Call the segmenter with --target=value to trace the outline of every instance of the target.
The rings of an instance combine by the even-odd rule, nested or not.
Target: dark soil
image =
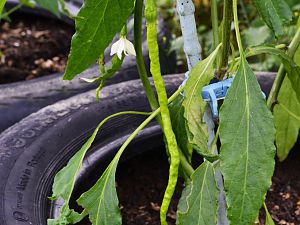
[[[168,162],[163,150],[155,153],[149,153],[145,155],[134,158],[134,159],[122,164],[118,167],[117,182],[117,189],[122,211],[124,225],[140,225],[144,224],[159,225],[159,211],[165,188],[167,184],[168,172]],[[300,152],[298,151],[299,144],[284,163],[277,162],[277,164],[272,186],[267,195],[267,205],[272,216],[276,224],[296,225],[300,225]],[[170,208],[168,216],[168,220],[171,224],[175,224],[176,208],[179,199],[183,188],[183,181],[180,180],[176,190],[175,195]],[[261,224],[264,224],[264,213],[261,209]]]
[[[122,216],[123,225],[160,225],[159,215],[160,205],[162,201],[168,178],[168,174],[169,164],[164,149],[157,149],[159,150],[149,152],[120,164],[118,167],[116,179],[117,181],[117,189]],[[276,225],[300,225],[300,150],[299,152],[300,141],[294,149],[293,149],[289,157],[283,163],[277,162],[275,172],[273,179],[273,183],[267,194],[267,198],[266,203]],[[169,224],[175,224],[176,220],[176,215],[177,205],[184,187],[182,178],[179,180],[167,217]],[[263,207],[260,212],[260,225],[264,225],[265,215]],[[86,225],[91,224],[86,217],[79,225]],[[202,159],[196,156],[195,165],[201,163]],[[83,210],[79,208],[75,206],[75,210]]]
[[[70,46],[70,42],[72,35],[74,32],[72,26],[67,25],[60,21],[52,19],[41,17],[27,15],[13,14],[11,17],[11,22],[3,21],[0,24],[0,84],[32,79],[38,77],[64,71]]]

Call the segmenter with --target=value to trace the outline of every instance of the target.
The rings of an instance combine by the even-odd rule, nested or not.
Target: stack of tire
[[[84,83],[77,78],[72,81],[62,81],[61,74],[57,74],[28,81],[14,83],[0,86],[0,146],[0,225],[21,225],[25,224],[46,225],[47,218],[57,216],[61,202],[50,202],[47,197],[51,195],[51,186],[55,175],[79,149],[91,134],[93,130],[101,120],[114,113],[127,110],[150,111],[141,83],[138,79],[138,74],[135,61],[131,58],[126,58],[121,70],[109,81],[108,86],[102,90],[100,103],[96,102],[94,90],[96,85]],[[81,184],[92,172],[95,167],[102,166],[111,159],[129,134],[145,119],[141,116],[131,116],[122,117],[112,120],[102,128],[86,158],[75,188],[80,189]],[[149,140],[156,140],[162,135],[159,127],[154,121],[138,135],[133,144],[138,142],[138,147],[128,149],[125,158],[153,149],[157,143]],[[174,55],[169,55],[166,50],[170,44],[170,35],[161,20],[159,26],[160,57],[163,75],[174,73],[176,62]],[[164,79],[169,94],[175,91],[182,81],[184,75],[166,75]],[[258,76],[264,91],[269,91],[274,75],[266,73]],[[43,9],[33,9],[23,8],[21,13],[33,13],[37,16],[54,17]],[[87,77],[96,77],[99,73],[97,66],[93,66],[78,76]],[[66,4],[75,15],[81,5],[80,1],[71,1]],[[73,21],[64,16],[59,20],[72,25]],[[7,7],[12,7],[16,2],[8,0]],[[149,68],[149,59],[145,50],[145,61]],[[109,50],[105,52],[105,57],[109,59]],[[129,35],[132,40],[132,31]]]

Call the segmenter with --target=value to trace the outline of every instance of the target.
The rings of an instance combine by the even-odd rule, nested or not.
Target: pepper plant
[[[48,225],[75,224],[87,216],[93,225],[122,224],[120,209],[116,190],[115,175],[120,157],[128,145],[149,122],[156,119],[161,126],[170,162],[169,178],[160,210],[161,224],[167,225],[166,216],[179,174],[184,178],[186,183],[178,207],[176,223],[186,225],[197,224],[201,225],[226,224],[242,225],[253,224],[257,218],[260,208],[264,205],[265,195],[271,184],[271,180],[274,169],[276,146],[279,159],[284,161],[297,139],[300,125],[300,33],[299,24],[294,26],[296,31],[291,43],[287,48],[279,43],[275,46],[248,46],[244,49],[241,39],[238,15],[238,0],[224,0],[223,9],[223,21],[219,23],[217,9],[217,0],[211,0],[211,18],[213,31],[214,49],[207,58],[201,60],[201,47],[198,41],[194,13],[195,9],[192,0],[177,0],[177,10],[179,15],[188,65],[187,79],[169,99],[167,95],[163,79],[161,75],[157,39],[157,0],[86,0],[76,18],[76,32],[72,39],[71,48],[64,79],[71,80],[98,60],[101,73],[96,79],[83,79],[88,82],[101,82],[97,91],[97,96],[107,80],[119,69],[126,54],[136,56],[137,66],[152,112],[122,112],[109,116],[99,124],[89,139],[82,147],[56,175],[54,179],[52,201],[61,197],[64,201],[59,218],[48,219]],[[110,119],[125,114],[137,114],[148,116],[126,140],[102,175],[92,188],[80,196],[77,202],[84,210],[80,213],[70,209],[69,205],[76,178],[86,154],[102,125]],[[284,0],[252,0],[254,5],[262,18],[277,37],[284,34],[286,25],[291,25],[294,15]],[[260,54],[272,54],[280,58],[282,63],[269,97],[266,101],[254,74],[246,58]],[[223,103],[220,105],[218,125],[216,129],[209,105],[201,97],[202,88],[210,83],[214,78],[220,81],[232,76],[234,78]],[[151,63],[150,68],[158,98],[156,98],[149,81],[142,55],[142,18],[146,18],[147,32],[147,41]],[[104,67],[104,51],[120,31],[120,40],[112,46],[113,61],[108,69]],[[134,47],[126,38],[126,21],[134,13]],[[201,155],[205,161],[197,168],[192,168],[191,161],[193,153]],[[239,55],[232,54],[231,39],[236,39]],[[268,224],[274,224],[270,215],[266,212]],[[230,31],[233,22],[235,30],[234,38]],[[219,139],[221,144],[218,150],[217,145]]]

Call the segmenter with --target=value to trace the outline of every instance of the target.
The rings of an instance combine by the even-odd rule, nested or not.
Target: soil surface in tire
[[[117,181],[117,190],[121,208],[123,225],[160,225],[159,215],[160,205],[163,198],[164,190],[167,184],[169,166],[167,157],[165,155],[165,149],[147,153],[141,156],[136,157],[122,164],[118,167],[116,179]],[[268,191],[266,203],[270,213],[276,225],[300,225],[300,162],[300,153],[298,149],[300,146],[299,140],[297,145],[291,153],[289,157],[283,162],[277,162],[272,185]],[[176,215],[177,205],[184,187],[182,179],[179,179],[175,193],[171,203],[167,217],[169,224],[175,224],[176,220]],[[260,215],[260,225],[265,225],[265,212],[261,208]],[[86,225],[90,224],[86,218],[79,225]],[[195,167],[201,163],[201,159],[196,159],[194,163]]]
[[[1,21],[0,26],[0,84],[33,79],[34,78],[47,75],[58,72],[63,72],[65,67],[70,46],[70,41],[74,31],[73,27],[58,20],[47,18],[15,13],[10,16],[11,21]]]

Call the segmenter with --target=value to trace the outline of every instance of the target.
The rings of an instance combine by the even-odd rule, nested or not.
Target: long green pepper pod
[[[156,0],[146,0],[145,15],[147,27],[147,41],[149,50],[150,66],[150,70],[153,78],[154,84],[158,94],[158,99],[161,110],[161,115],[162,119],[163,129],[170,155],[170,162],[169,179],[167,187],[164,196],[160,211],[160,219],[162,225],[167,225],[166,216],[170,203],[172,197],[177,183],[178,175],[178,169],[180,162],[179,154],[176,139],[172,128],[169,110],[168,107],[168,102],[167,95],[163,79],[161,75],[158,46],[157,41],[157,30],[156,26],[157,20],[157,11]]]

